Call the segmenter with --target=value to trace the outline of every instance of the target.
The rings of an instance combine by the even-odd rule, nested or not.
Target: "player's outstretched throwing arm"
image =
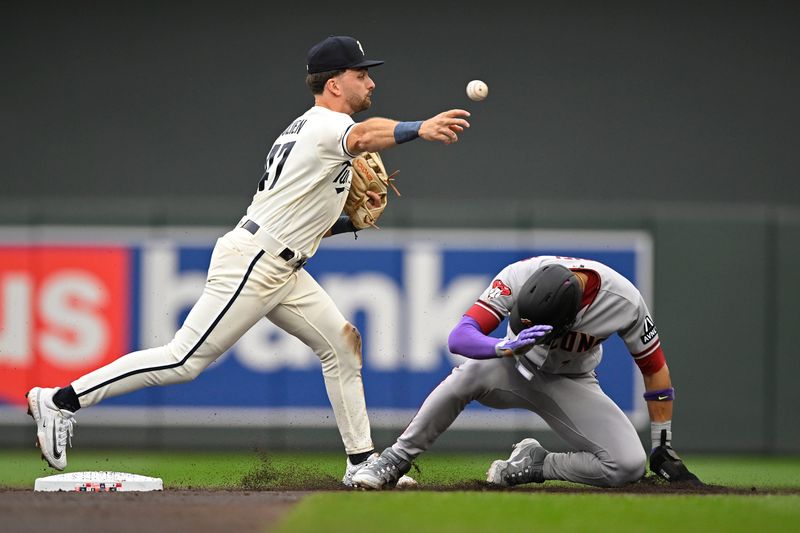
[[[386,172],[378,152],[394,146],[408,142],[418,138],[450,144],[457,142],[459,134],[469,127],[469,112],[459,109],[450,109],[424,121],[402,122],[386,118],[373,118],[353,125],[346,134],[345,145],[348,152],[355,156],[353,160],[353,179],[345,208],[346,216],[341,216],[325,234],[324,237],[347,232],[356,232],[370,226],[377,227],[375,223],[386,207],[388,199],[386,192],[388,187],[394,188],[392,182],[394,174],[389,176]],[[367,177],[358,169],[361,164],[371,176]],[[374,161],[376,164],[367,164],[366,161]]]
[[[398,121],[381,117],[372,118],[354,125],[347,137],[347,149],[351,154],[379,151],[420,138],[427,141],[437,141],[446,144],[451,144],[458,141],[458,134],[471,126],[467,120],[470,115],[468,111],[460,109],[452,109],[438,114],[424,121]]]

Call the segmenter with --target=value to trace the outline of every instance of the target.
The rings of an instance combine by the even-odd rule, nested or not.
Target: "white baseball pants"
[[[312,348],[320,358],[327,392],[347,454],[366,452],[373,449],[361,375],[361,338],[356,328],[346,321],[329,296],[305,270],[295,270],[291,263],[259,246],[251,233],[238,226],[219,239],[214,248],[204,291],[171,342],[164,346],[129,353],[71,383],[83,407],[94,405],[106,398],[128,393],[145,387],[184,382],[194,379],[213,361],[229,348],[260,319],[265,317]]]

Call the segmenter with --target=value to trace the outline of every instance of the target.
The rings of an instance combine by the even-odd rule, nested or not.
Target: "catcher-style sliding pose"
[[[306,344],[320,357],[327,392],[348,458],[343,482],[350,486],[353,473],[375,457],[361,378],[361,342],[359,333],[320,286],[302,267],[314,254],[324,236],[362,228],[346,217],[340,219],[351,180],[351,161],[359,154],[378,151],[419,138],[451,145],[468,126],[468,112],[452,108],[424,121],[400,122],[385,118],[372,118],[356,124],[351,116],[370,107],[375,84],[367,70],[384,62],[367,59],[360,43],[352,37],[337,36],[324,39],[309,50],[306,82],[314,97],[314,106],[289,124],[272,145],[256,192],[245,216],[214,247],[204,291],[173,339],[166,345],[127,354],[61,388],[32,388],[27,395],[29,410],[37,425],[37,440],[44,458],[53,467],[62,471],[67,466],[66,447],[72,435],[75,410],[145,387],[190,381],[238,340],[251,326],[265,317]],[[386,201],[373,191],[370,208],[380,210]]]
[[[410,467],[413,460],[430,447],[472,400],[497,409],[522,408],[537,413],[575,451],[567,453],[549,452],[534,439],[528,437],[515,445],[509,459],[493,461],[486,474],[488,483],[504,486],[549,480],[563,480],[604,487],[614,487],[639,480],[644,475],[647,456],[630,421],[601,388],[594,371],[602,356],[602,342],[615,333],[622,338],[643,376],[651,425],[650,470],[667,480],[700,483],[672,449],[672,407],[674,392],[655,323],[639,291],[619,273],[597,261],[544,255],[517,262],[504,268],[451,332],[449,340],[450,351],[473,359],[459,366],[430,394],[403,434],[373,462],[355,474],[353,481],[361,487],[375,489],[392,487]],[[488,336],[508,315],[509,325],[505,340]]]

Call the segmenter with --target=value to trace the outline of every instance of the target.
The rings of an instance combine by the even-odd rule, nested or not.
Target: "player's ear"
[[[333,76],[326,81],[326,86],[331,93],[339,97],[342,93],[342,89],[338,81],[338,76]]]

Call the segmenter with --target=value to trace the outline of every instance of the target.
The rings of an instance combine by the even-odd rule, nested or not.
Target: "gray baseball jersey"
[[[230,231],[218,240],[213,250],[204,291],[171,342],[166,345],[128,354],[74,381],[72,385],[83,407],[98,403],[103,399],[147,387],[191,380],[237,341],[253,324],[265,317],[312,348],[320,358],[326,387],[347,454],[373,450],[361,376],[361,341],[358,331],[346,321],[329,296],[302,267],[303,261],[315,253],[322,237],[341,213],[349,188],[351,155],[346,148],[347,136],[354,123],[350,116],[321,107],[313,107],[290,124],[273,144],[266,159],[265,171],[246,216]]]
[[[634,427],[619,407],[603,392],[593,371],[602,358],[602,342],[615,333],[620,335],[639,366],[648,372],[656,370],[665,364],[660,341],[651,315],[639,291],[624,277],[606,265],[590,260],[550,256],[540,256],[517,262],[503,269],[466,314],[477,322],[484,334],[492,332],[510,312],[518,292],[528,278],[542,265],[555,262],[587,276],[581,307],[570,331],[547,346],[536,346],[525,355],[536,365],[531,376],[526,377],[517,369],[516,360],[510,357],[469,361],[457,367],[427,398],[407,428],[391,448],[409,461],[427,450],[471,401],[475,400],[487,406],[500,409],[520,408],[535,412],[576,451],[569,453],[550,453],[545,460],[544,471],[545,479],[558,479],[600,486],[615,486],[639,479],[645,472],[646,454]],[[509,328],[508,337],[515,338]]]
[[[602,342],[616,332],[622,338],[637,364],[643,365],[651,360],[658,361],[663,358],[657,330],[641,294],[630,281],[609,267],[596,261],[574,258],[547,256],[537,256],[507,266],[497,275],[475,304],[465,313],[477,321],[485,334],[493,331],[510,313],[518,292],[530,276],[541,266],[552,263],[558,263],[572,270],[586,273],[588,280],[579,311],[573,324],[568,333],[547,346],[536,345],[525,355],[544,372],[559,374],[577,374],[589,372],[599,364],[602,358]],[[507,339],[516,337],[508,326]]]

